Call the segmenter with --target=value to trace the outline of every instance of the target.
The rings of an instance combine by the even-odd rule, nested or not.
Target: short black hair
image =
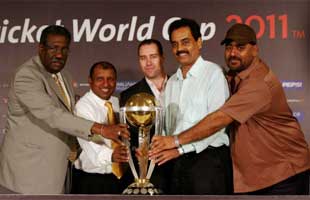
[[[47,39],[48,35],[60,35],[65,36],[65,37],[70,45],[71,40],[71,34],[65,27],[56,25],[51,25],[47,27],[42,31],[42,33],[40,39],[40,44],[46,45],[47,43]]]
[[[182,27],[189,27],[191,31],[191,33],[195,40],[196,42],[201,36],[200,27],[197,22],[191,19],[183,18],[181,18],[171,23],[168,29],[169,37],[170,42],[171,40],[171,36],[173,31]]]
[[[144,40],[141,42],[140,43],[138,46],[138,54],[139,56],[139,51],[141,47],[141,46],[145,45],[154,44],[157,46],[159,54],[162,56],[163,56],[163,49],[161,44],[158,40],[154,39],[148,39]]]
[[[112,69],[114,71],[115,75],[116,78],[117,76],[117,72],[115,66],[109,62],[105,61],[101,61],[94,63],[91,67],[89,73],[89,77],[92,79],[95,68],[99,67],[103,69]]]

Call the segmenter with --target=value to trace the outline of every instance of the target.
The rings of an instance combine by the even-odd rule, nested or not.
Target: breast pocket
[[[207,115],[207,99],[200,95],[195,94],[197,95],[193,95],[187,103],[186,108],[184,111],[184,121],[187,123],[195,124],[198,123],[201,119]]]

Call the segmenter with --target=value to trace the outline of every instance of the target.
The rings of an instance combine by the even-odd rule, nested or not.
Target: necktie
[[[116,121],[113,109],[111,102],[107,101],[105,104],[106,108],[107,108],[108,112],[107,111],[108,124],[116,124]],[[121,163],[112,162],[112,173],[119,179],[121,178],[124,173],[124,169]],[[113,141],[111,141],[112,150],[113,149],[114,149],[119,145]]]
[[[64,89],[60,81],[58,76],[55,74],[52,76],[55,81],[55,82],[58,87],[61,94],[62,98],[64,101],[65,106],[71,111],[71,109],[69,99],[68,99]]]
[[[68,159],[72,164],[77,158],[79,153],[78,152],[80,147],[79,146],[78,142],[76,138],[72,138],[69,143],[70,149],[70,153],[68,157]],[[70,103],[68,98],[62,85],[57,74],[53,74],[52,76],[61,94],[62,98],[64,101],[65,106],[71,111]]]
[[[80,149],[78,142],[76,138],[71,138],[69,142],[70,150],[69,157],[68,155],[68,159],[72,164],[77,158],[79,153],[78,153]],[[63,100],[66,107],[71,111],[70,103],[68,98],[66,94],[62,84],[61,83],[57,74],[53,74],[52,76],[56,84],[57,85]]]

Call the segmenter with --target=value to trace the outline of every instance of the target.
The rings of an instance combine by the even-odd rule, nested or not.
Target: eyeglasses
[[[61,52],[62,55],[66,55],[70,52],[69,48],[65,47],[64,48],[60,48],[55,46],[51,46],[47,44],[44,45],[51,54],[56,54],[57,52]]]

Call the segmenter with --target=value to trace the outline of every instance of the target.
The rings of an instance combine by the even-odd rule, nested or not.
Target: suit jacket
[[[38,56],[35,56],[29,60],[18,68],[13,79],[9,93],[8,110],[6,133],[0,151],[0,184],[15,192],[29,194],[56,194],[63,193],[66,172],[68,163],[67,158],[69,154],[69,143],[73,135],[87,139],[93,122],[80,118],[74,116],[65,105],[60,91],[50,73],[46,71]],[[71,101],[72,110],[75,103],[74,97],[74,93],[70,76],[63,70],[61,73]]]
[[[126,103],[129,98],[135,94],[144,92],[150,94],[154,96],[153,92],[152,91],[145,78],[144,78],[138,82],[127,89],[120,93],[120,107],[126,106],[125,105]]]

